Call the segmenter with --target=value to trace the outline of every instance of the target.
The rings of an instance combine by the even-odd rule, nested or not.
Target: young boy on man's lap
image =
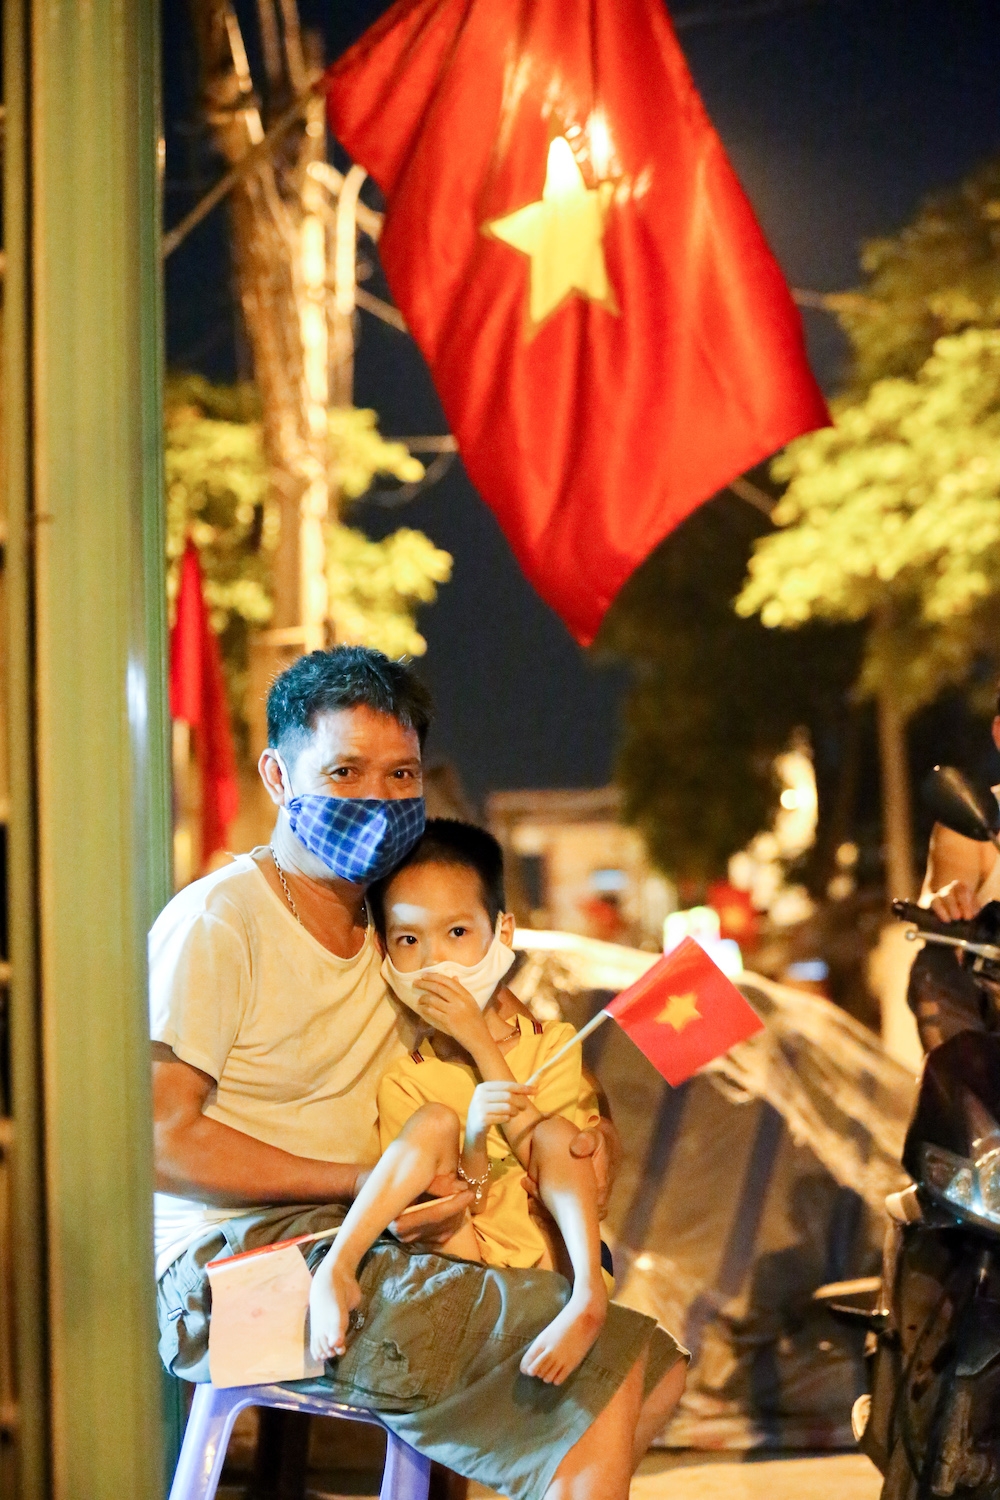
[[[522,1372],[558,1385],[581,1363],[607,1316],[607,1292],[602,1274],[596,1182],[590,1160],[573,1158],[568,1147],[580,1128],[596,1120],[598,1109],[580,1105],[582,1059],[576,1047],[544,1074],[534,1090],[525,1081],[574,1034],[568,1025],[527,1021],[501,980],[512,962],[513,917],[504,913],[502,853],[490,835],[472,826],[437,819],[400,867],[371,893],[372,913],[387,953],[382,972],[394,991],[434,1029],[429,1039],[387,1073],[379,1088],[379,1121],[383,1152],[314,1279],[311,1306],[312,1350],[322,1358],[343,1353],[350,1316],[359,1296],[356,1273],[361,1257],[390,1222],[440,1175],[457,1170],[476,1191],[474,1206],[442,1252],[494,1265],[556,1268],[557,1256],[531,1211],[524,1179],[527,1172],[560,1231],[572,1276],[570,1300],[525,1352]]]

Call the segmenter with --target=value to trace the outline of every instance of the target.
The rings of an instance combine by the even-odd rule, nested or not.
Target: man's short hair
[[[341,645],[328,650],[316,650],[298,659],[272,682],[267,699],[268,744],[281,751],[298,750],[315,727],[319,714],[362,706],[392,716],[405,728],[414,730],[422,747],[433,715],[433,704],[428,690],[408,665],[391,659],[376,649],[361,646]]]
[[[369,909],[380,936],[385,937],[385,918],[384,899],[386,890],[397,874],[410,867],[427,864],[440,864],[469,869],[478,876],[483,904],[494,927],[500,913],[506,910],[502,849],[497,840],[483,828],[462,821],[446,819],[432,819],[427,822],[424,834],[413,849],[389,875],[372,885],[368,892]]]

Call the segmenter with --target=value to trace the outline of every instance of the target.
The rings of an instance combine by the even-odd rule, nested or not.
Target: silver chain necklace
[[[268,848],[288,905],[298,924],[308,931],[299,913],[273,845],[269,845]],[[366,932],[371,924],[370,915],[366,904],[365,908],[366,922]]]
[[[269,850],[282,888],[289,907],[299,925],[304,925],[297,908],[278,858],[272,845],[269,845]]]

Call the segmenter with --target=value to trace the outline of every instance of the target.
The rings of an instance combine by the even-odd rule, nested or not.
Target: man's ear
[[[290,797],[290,790],[286,785],[283,763],[274,750],[268,746],[262,753],[258,762],[258,771],[272,801],[279,807],[285,806]]]
[[[500,918],[499,935],[503,944],[508,947],[513,948],[513,939],[516,925],[515,918],[513,913],[501,913]]]
[[[993,741],[998,750],[1000,750],[1000,714],[993,718],[991,729]]]

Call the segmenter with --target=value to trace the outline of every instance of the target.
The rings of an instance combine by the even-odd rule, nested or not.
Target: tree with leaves
[[[274,610],[273,568],[283,515],[271,482],[257,392],[251,385],[217,386],[198,376],[172,377],[167,383],[165,421],[168,593],[172,605],[178,585],[180,562],[188,536],[198,549],[212,626],[220,635],[231,713],[240,738],[246,746],[245,704],[251,632],[269,624]],[[424,654],[426,643],[416,627],[416,608],[435,599],[437,585],[449,579],[452,558],[421,533],[404,527],[377,543],[333,516],[324,523],[328,604],[339,641],[373,644],[393,656]],[[374,411],[352,408],[332,409],[329,415],[331,465],[345,505],[365,494],[379,474],[406,483],[420,478],[424,470],[401,443],[388,442],[379,435]]]
[[[910,223],[895,235],[873,239],[863,244],[859,261],[865,282],[860,290],[828,297],[825,302],[841,324],[850,343],[850,363],[844,396],[861,399],[878,379],[915,376],[930,355],[938,339],[975,327],[1000,327],[1000,159],[985,164],[954,189],[927,198]]]
[[[841,760],[844,698],[857,666],[856,631],[812,627],[796,638],[766,629],[758,620],[737,617],[732,608],[754,542],[767,530],[767,518],[730,494],[723,494],[691,515],[642,566],[613,605],[599,639],[599,652],[628,662],[634,680],[625,704],[615,777],[624,794],[624,815],[641,830],[656,863],[675,878],[699,883],[725,873],[729,856],[770,824],[780,790],[773,772],[774,757],[787,748],[794,729],[807,726],[814,749],[822,810],[828,815]]]
[[[887,871],[894,892],[908,895],[914,886],[911,796],[907,772],[906,725],[913,714],[951,687],[971,684],[975,667],[1000,662],[1000,181],[1000,164],[983,168],[957,191],[929,201],[901,234],[866,245],[861,260],[869,278],[862,293],[833,299],[854,353],[849,393],[834,405],[835,427],[798,439],[772,464],[772,477],[787,488],[773,516],[779,530],[758,542],[737,607],[742,616],[758,614],[765,627],[797,627],[808,621],[865,621],[866,643],[857,692],[877,702]]]

